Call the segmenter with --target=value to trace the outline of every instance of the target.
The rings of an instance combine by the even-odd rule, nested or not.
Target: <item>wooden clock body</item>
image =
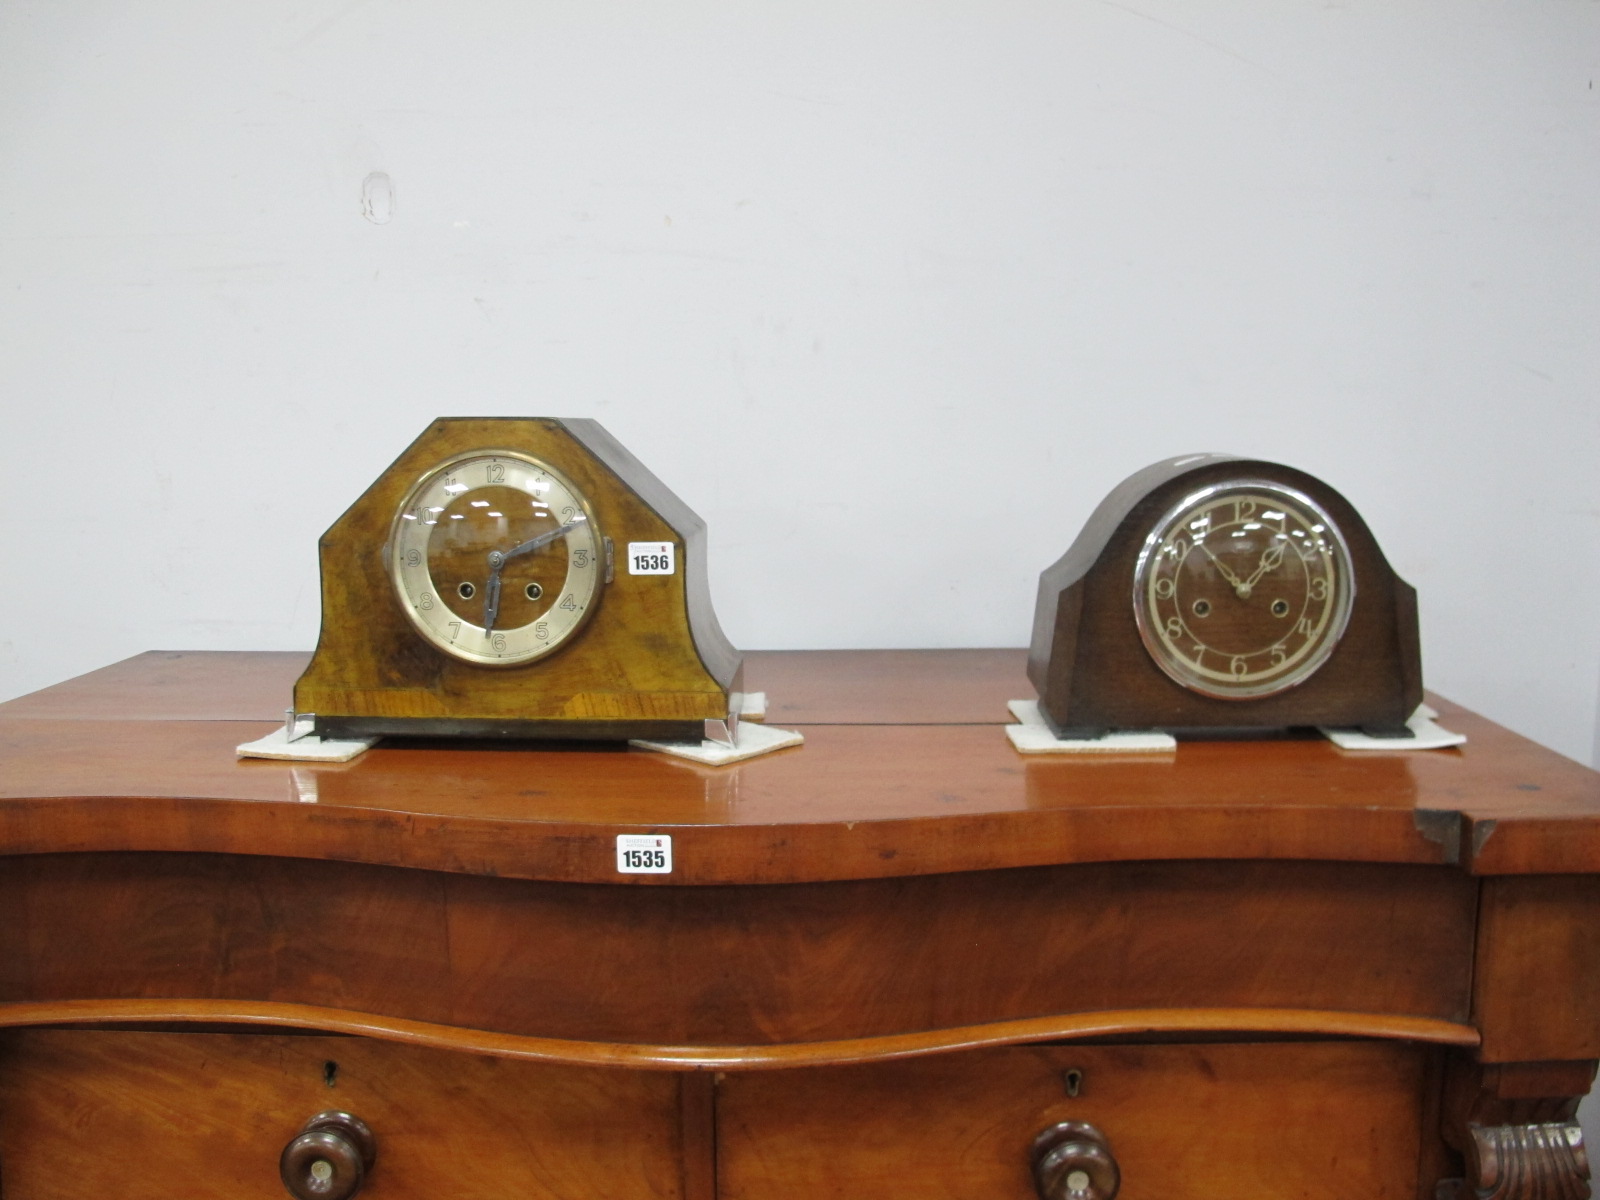
[[[319,542],[322,588],[322,629],[313,659],[294,688],[295,711],[316,714],[316,730],[327,736],[381,735],[591,738],[700,738],[705,720],[727,718],[730,694],[739,691],[741,659],[716,623],[706,582],[704,523],[598,424],[590,420],[538,418],[446,418],[433,422],[327,531]],[[486,666],[465,662],[431,645],[413,628],[401,606],[387,563],[386,547],[397,508],[415,483],[441,462],[476,450],[514,451],[558,468],[590,501],[599,530],[615,546],[615,569],[586,625],[563,648],[521,666]],[[629,542],[674,542],[678,567],[672,575],[631,575],[623,559]]]
[[[1136,473],[1108,494],[1065,555],[1041,574],[1028,666],[1043,715],[1059,733],[1090,737],[1111,729],[1161,729],[1186,732],[1255,731],[1307,725],[1360,728],[1397,737],[1423,697],[1415,590],[1394,573],[1361,516],[1339,493],[1308,474],[1277,464],[1216,454],[1167,460]],[[1213,698],[1181,685],[1157,667],[1140,638],[1132,603],[1136,565],[1147,535],[1176,504],[1200,489],[1239,480],[1268,481],[1300,492],[1319,503],[1345,535],[1355,589],[1347,627],[1330,657],[1306,681],[1273,695],[1247,700]]]

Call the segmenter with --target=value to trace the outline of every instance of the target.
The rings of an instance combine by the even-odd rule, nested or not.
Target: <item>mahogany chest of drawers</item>
[[[805,732],[804,747],[716,769],[626,749],[383,744],[347,765],[236,761],[233,748],[277,725],[303,654],[151,653],[0,706],[0,1198],[284,1196],[279,1156],[295,1145],[302,1194],[371,1196],[773,1200],[910,1195],[955,1200],[1284,1200],[1587,1197],[1589,1172],[1573,1114],[1600,1057],[1600,775],[1435,698],[1445,724],[1469,735],[1456,751],[1346,753],[1317,738],[1183,744],[1170,756],[1060,760],[1020,757],[1003,736],[1006,699],[1028,695],[1021,651],[751,653],[746,686],[769,693],[769,722]],[[671,874],[618,875],[617,836],[671,834]],[[328,1111],[359,1117],[365,1132],[310,1119]]]

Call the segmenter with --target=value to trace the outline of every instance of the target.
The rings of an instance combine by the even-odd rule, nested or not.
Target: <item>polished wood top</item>
[[[1293,859],[1452,864],[1483,874],[1600,872],[1600,775],[1436,697],[1443,723],[1471,739],[1457,751],[1346,753],[1320,739],[1182,743],[1175,754],[1124,758],[1037,758],[1018,755],[1001,732],[1007,698],[1030,696],[1022,650],[755,652],[746,656],[746,688],[769,693],[769,723],[802,728],[806,745],[727,768],[707,768],[636,750],[579,746],[379,746],[348,765],[236,761],[233,748],[280,724],[303,653],[152,652],[0,706],[0,854],[119,849],[226,852],[342,860],[521,878],[645,885],[788,882],[898,876],[1060,863],[1171,859]],[[671,876],[617,876],[614,835],[648,830],[674,833],[676,868]]]

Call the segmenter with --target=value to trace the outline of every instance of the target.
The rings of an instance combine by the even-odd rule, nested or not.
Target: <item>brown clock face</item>
[[[1221,699],[1251,699],[1273,695],[1305,681],[1328,659],[1341,638],[1349,617],[1355,586],[1345,541],[1327,513],[1302,493],[1265,481],[1243,480],[1206,488],[1185,498],[1149,531],[1136,566],[1132,600],[1141,638],[1152,659],[1171,679],[1196,692]]]
[[[578,633],[598,603],[605,573],[604,544],[587,501],[574,485],[550,465],[511,451],[481,451],[453,458],[432,469],[409,491],[394,518],[389,543],[389,567],[398,599],[415,629],[440,651],[479,665],[512,666],[531,662],[556,650]]]

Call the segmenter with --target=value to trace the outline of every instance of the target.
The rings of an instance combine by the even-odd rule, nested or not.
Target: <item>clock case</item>
[[[372,736],[700,740],[707,721],[726,721],[741,685],[742,661],[714,618],[707,584],[704,522],[594,420],[542,418],[442,418],[416,439],[319,540],[323,621],[316,652],[294,688],[294,711],[314,715],[314,732],[325,737]],[[428,643],[407,620],[389,571],[387,545],[396,511],[415,483],[441,462],[465,453],[498,450],[531,455],[560,471],[587,497],[613,560],[589,621],[568,644],[547,656],[519,666],[482,666],[459,660]],[[629,541],[677,543],[678,571],[672,576],[627,574],[625,558]]]
[[[1295,726],[1354,727],[1376,736],[1409,737],[1406,723],[1423,698],[1415,590],[1396,575],[1361,516],[1337,491],[1306,473],[1279,464],[1224,455],[1192,455],[1155,463],[1120,483],[1097,508],[1066,554],[1041,574],[1027,671],[1038,692],[1040,712],[1059,737],[1097,737],[1111,730],[1159,730],[1196,735],[1248,735]],[[1348,624],[1332,654],[1309,678],[1282,692],[1256,699],[1211,698],[1180,685],[1157,666],[1141,640],[1133,609],[1134,571],[1146,538],[1160,520],[1188,496],[1206,487],[1266,481],[1299,491],[1321,505],[1343,534],[1349,554],[1354,592]]]

